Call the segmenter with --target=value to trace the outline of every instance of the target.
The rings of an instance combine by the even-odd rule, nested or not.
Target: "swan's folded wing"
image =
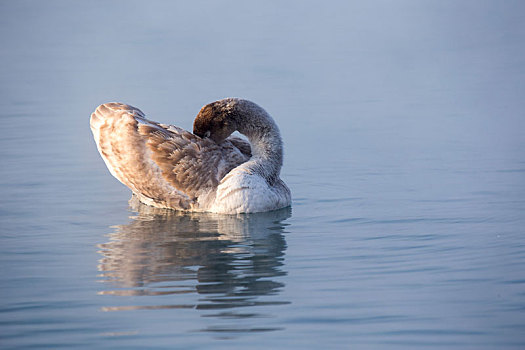
[[[229,141],[243,154],[249,158],[252,156],[251,150],[251,146],[249,142],[241,138],[232,136],[226,139]]]
[[[202,139],[178,127],[164,125],[149,121],[140,110],[131,106],[117,103],[109,103],[98,107],[91,117],[91,127],[99,150],[110,172],[119,180],[130,188],[143,201],[154,206],[178,209],[198,209],[200,196],[208,196],[214,192],[220,181],[231,169],[246,161],[248,157],[229,141],[219,145],[208,139]]]

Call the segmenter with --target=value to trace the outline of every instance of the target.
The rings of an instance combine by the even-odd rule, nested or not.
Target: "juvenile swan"
[[[279,177],[283,159],[283,148],[279,130],[271,116],[262,108],[251,101],[235,98],[228,98],[208,104],[201,109],[194,122],[193,134],[175,126],[166,125],[147,120],[143,112],[129,105],[118,103],[109,103],[99,106],[91,116],[90,125],[99,151],[111,174],[131,189],[141,202],[156,207],[192,211],[201,211],[230,214],[268,211],[289,206],[291,202],[290,190]],[[239,138],[229,136],[236,130],[248,137],[249,143]]]

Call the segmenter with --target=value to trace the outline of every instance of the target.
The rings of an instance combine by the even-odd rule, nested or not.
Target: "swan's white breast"
[[[217,189],[216,196],[214,203],[210,209],[211,212],[235,214],[238,213],[246,213],[261,212],[278,209],[290,205],[290,196],[289,191],[283,183],[279,179],[276,186],[269,186],[267,182],[264,178],[241,165],[233,170],[227,175],[223,179]]]

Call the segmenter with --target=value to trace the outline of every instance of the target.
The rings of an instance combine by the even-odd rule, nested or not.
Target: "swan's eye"
[[[210,136],[211,132],[209,130],[205,132],[203,138],[208,138]]]

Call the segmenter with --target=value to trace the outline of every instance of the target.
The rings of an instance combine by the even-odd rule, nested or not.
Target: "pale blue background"
[[[186,1],[1,1],[0,6],[0,192],[0,348],[133,349],[250,348],[411,349],[521,349],[525,347],[525,24],[525,6],[522,1]],[[280,126],[285,143],[285,165],[281,175],[293,191],[293,211],[226,219],[216,217],[138,214],[128,208],[129,191],[110,176],[96,150],[88,125],[89,115],[101,102],[122,101],[139,107],[152,119],[189,128],[201,105],[229,95],[253,99],[272,114]]]

